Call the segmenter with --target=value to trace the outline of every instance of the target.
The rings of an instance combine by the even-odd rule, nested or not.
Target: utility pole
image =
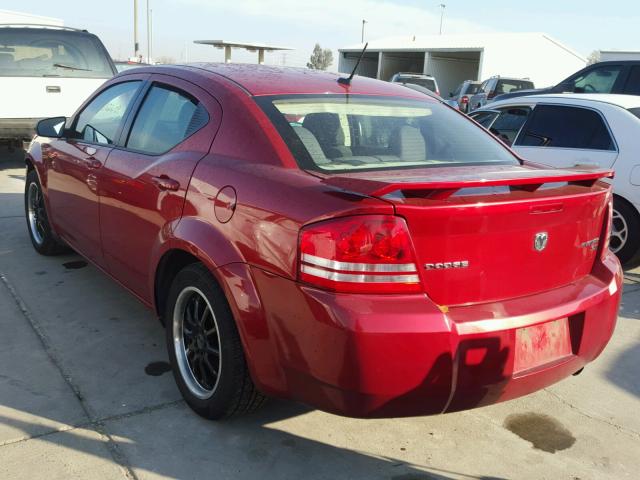
[[[134,55],[135,59],[139,59],[139,54],[138,31],[138,1],[134,0]]]
[[[149,14],[149,19],[150,17],[149,24],[149,31],[150,41],[149,50],[150,62],[148,63],[151,63],[151,59],[153,58],[152,50],[153,52],[153,11],[154,10],[150,9]]]
[[[151,20],[150,15],[149,0],[146,1],[147,33],[147,63],[151,63]]]
[[[444,11],[446,7],[446,5],[441,3],[441,4],[437,5],[441,8],[441,12],[440,25],[439,34],[442,35],[442,31],[443,19]]]
[[[368,23],[364,18],[362,21],[361,42],[362,43],[364,43],[364,36],[365,24]]]

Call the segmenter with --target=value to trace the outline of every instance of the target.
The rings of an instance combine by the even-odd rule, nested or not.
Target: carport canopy
[[[258,51],[258,64],[264,64],[264,52],[267,51],[271,52],[273,51],[292,50],[294,49],[288,47],[278,46],[256,43],[232,42],[221,40],[197,40],[193,43],[199,44],[210,45],[216,48],[224,49],[225,53],[225,63],[231,63],[231,52],[232,48],[241,48],[253,52]]]

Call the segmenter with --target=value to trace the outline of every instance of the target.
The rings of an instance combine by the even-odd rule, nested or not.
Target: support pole
[[[227,45],[227,46],[224,47],[225,57],[225,63],[230,63],[231,61],[231,47]]]
[[[261,65],[263,65],[265,60],[264,59],[264,53],[265,55],[264,49],[259,49],[258,52],[258,63]]]
[[[134,57],[136,57],[136,59],[139,59],[139,54],[138,31],[138,1],[134,0],[134,17],[133,15],[134,21]]]

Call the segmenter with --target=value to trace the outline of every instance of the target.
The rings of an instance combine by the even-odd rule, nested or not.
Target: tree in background
[[[596,50],[595,50],[591,52],[587,58],[587,65],[591,65],[599,62],[600,60],[600,51]]]
[[[316,43],[311,56],[310,55],[310,60],[307,64],[307,67],[311,69],[322,70],[326,70],[333,62],[333,55],[331,49],[322,49],[320,44]]]

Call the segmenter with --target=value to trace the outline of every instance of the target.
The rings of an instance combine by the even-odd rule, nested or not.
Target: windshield
[[[106,78],[113,76],[110,60],[105,49],[95,36],[82,32],[48,29],[22,28],[0,28],[0,76],[39,77],[61,77]]]
[[[441,103],[390,97],[380,97],[331,95],[316,97],[295,95],[257,98],[258,102],[269,116],[302,168],[323,171],[345,171],[367,169],[393,169],[449,165],[504,164],[518,164],[517,159],[487,132]]]

